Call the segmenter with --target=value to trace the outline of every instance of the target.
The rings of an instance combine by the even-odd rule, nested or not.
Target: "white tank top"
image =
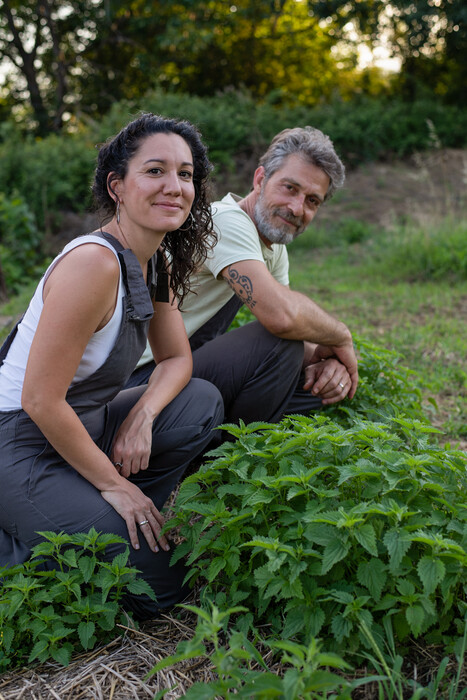
[[[71,241],[55,259],[48,268],[38,286],[23,318],[3,364],[0,368],[0,411],[17,410],[21,408],[21,399],[24,377],[30,348],[39,320],[43,307],[43,287],[45,282],[53,269],[66,254],[80,245],[88,243],[96,243],[112,250],[118,260],[117,253],[111,244],[101,237],[93,235],[85,235]],[[121,273],[115,310],[111,318],[103,328],[93,334],[86,347],[75,375],[72,381],[71,386],[90,376],[104,363],[115,343],[120,328],[123,305],[123,289]]]

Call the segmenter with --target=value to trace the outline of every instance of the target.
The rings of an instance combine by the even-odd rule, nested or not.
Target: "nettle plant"
[[[121,607],[122,598],[126,592],[145,594],[154,599],[154,592],[144,580],[137,578],[137,570],[127,566],[129,554],[128,547],[109,562],[101,560],[106,547],[117,544],[126,544],[125,540],[114,534],[99,534],[92,528],[89,532],[70,535],[63,533],[44,532],[38,533],[45,539],[33,548],[30,560],[18,566],[0,569],[1,588],[0,593],[0,670],[30,662],[51,659],[67,666],[74,651],[89,651],[98,643],[104,643],[115,636],[115,625],[118,620],[128,622]],[[40,565],[47,561],[47,570]]]
[[[173,558],[188,557],[188,579],[206,584],[204,593],[219,606],[247,605],[250,611],[239,616],[238,625],[245,631],[259,623],[268,623],[272,634],[306,643],[318,635],[328,650],[364,651],[377,645],[382,650],[393,640],[400,644],[423,635],[431,642],[454,640],[463,634],[466,611],[467,569],[467,456],[459,451],[446,451],[429,441],[433,428],[418,419],[394,412],[393,406],[380,422],[354,415],[349,428],[323,415],[286,417],[279,425],[257,424],[223,427],[235,438],[210,454],[216,458],[182,483],[176,505],[176,515],[167,527],[178,526],[184,539]]]

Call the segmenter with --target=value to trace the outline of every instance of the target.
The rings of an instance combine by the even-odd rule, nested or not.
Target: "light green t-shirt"
[[[242,198],[229,192],[221,201],[214,202],[211,206],[214,224],[219,239],[202,267],[190,280],[191,290],[183,302],[182,316],[189,338],[194,333],[223,307],[235,293],[220,274],[225,267],[244,260],[256,260],[264,263],[269,271],[278,282],[284,285],[289,285],[288,266],[288,257],[285,245],[273,244],[270,249],[262,242],[250,217],[239,206],[237,202]],[[152,360],[152,353],[148,345],[137,366]]]

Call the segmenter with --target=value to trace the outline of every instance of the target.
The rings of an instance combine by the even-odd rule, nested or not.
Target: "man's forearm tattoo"
[[[225,278],[228,283],[237,296],[251,309],[257,304],[253,297],[253,285],[252,281],[248,276],[239,274],[239,273],[234,267],[230,266],[227,268],[228,272],[228,276]]]

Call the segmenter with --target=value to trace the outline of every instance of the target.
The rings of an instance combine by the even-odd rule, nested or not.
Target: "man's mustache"
[[[283,209],[276,208],[273,213],[280,216],[288,222],[294,225],[298,228],[303,225],[303,218],[295,216],[291,214],[287,211],[281,210]]]

